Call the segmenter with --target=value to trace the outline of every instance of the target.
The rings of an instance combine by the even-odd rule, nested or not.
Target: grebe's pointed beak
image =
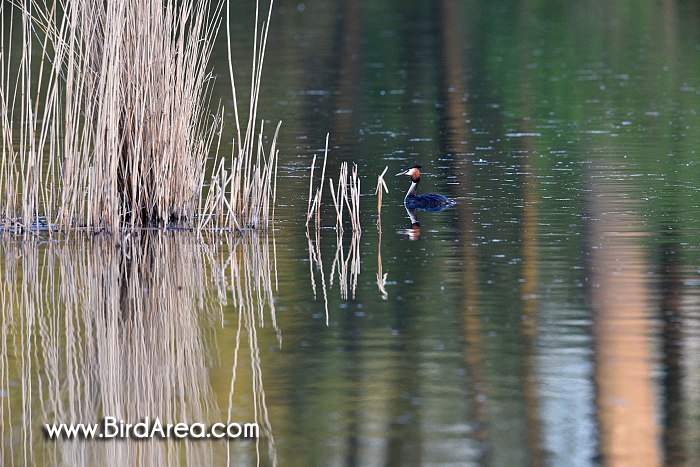
[[[409,170],[410,169],[404,169],[402,170],[394,176],[396,176],[407,175]]]

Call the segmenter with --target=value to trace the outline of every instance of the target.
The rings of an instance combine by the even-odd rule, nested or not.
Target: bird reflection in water
[[[409,217],[411,224],[410,228],[401,230],[398,232],[407,236],[410,240],[414,241],[420,239],[420,224],[417,218],[417,209],[414,208],[410,209],[406,207],[406,211]]]
[[[407,236],[409,240],[415,241],[420,239],[421,233],[421,226],[418,220],[417,211],[440,212],[450,207],[452,205],[441,205],[427,208],[410,208],[406,206],[405,207],[407,213],[410,221],[410,228],[398,230],[399,233]]]

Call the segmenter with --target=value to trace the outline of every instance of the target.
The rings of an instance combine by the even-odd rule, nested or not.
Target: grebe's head
[[[406,175],[410,176],[412,181],[417,183],[420,179],[420,171],[419,169],[423,167],[420,165],[415,165],[411,167],[406,169],[401,170],[400,172],[396,174],[396,176],[405,175]]]

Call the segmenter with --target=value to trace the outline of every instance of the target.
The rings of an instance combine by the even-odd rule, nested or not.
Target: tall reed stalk
[[[219,159],[210,189],[203,206],[203,217],[199,224],[201,229],[213,218],[218,219],[217,228],[265,228],[274,217],[277,187],[277,169],[278,157],[277,142],[281,122],[278,123],[267,152],[264,147],[263,121],[258,125],[258,105],[260,94],[263,66],[273,2],[270,0],[266,18],[261,23],[259,1],[256,1],[255,31],[252,56],[250,96],[247,111],[247,121],[242,128],[231,46],[232,38],[230,29],[231,17],[230,0],[226,0],[226,23],[229,72],[234,105],[234,117],[236,129],[233,145],[233,151],[227,163],[226,157]]]
[[[359,176],[358,175],[357,164],[353,163],[353,166],[351,176],[348,180],[347,184],[348,188],[345,193],[344,200],[350,215],[353,233],[361,231],[360,216],[360,194],[361,192]],[[347,167],[344,172],[347,178]]]
[[[344,209],[343,201],[348,197],[347,190],[347,162],[343,162],[340,167],[337,187],[334,188],[333,181],[331,178],[329,181],[330,190],[336,214],[336,230],[341,233],[344,231],[343,220]]]
[[[340,168],[337,186],[334,187],[332,179],[329,179],[329,186],[336,214],[336,230],[342,233],[344,229],[343,225],[344,213],[345,209],[347,208],[352,227],[352,232],[357,232],[361,231],[360,216],[360,192],[361,194],[360,182],[357,169],[357,165],[353,163],[352,174],[348,175],[348,166],[347,162],[343,162]]]
[[[377,219],[377,226],[379,231],[381,232],[381,215],[383,196],[383,191],[386,191],[388,194],[388,188],[384,180],[384,176],[388,170],[388,166],[386,166],[383,172],[378,176],[377,185],[375,191],[376,196],[377,194],[377,212],[378,210]]]
[[[325,178],[326,166],[328,153],[329,133],[326,137],[323,164],[320,183],[312,198],[313,188],[313,178],[316,160],[316,155],[314,155],[311,167],[308,202],[307,207],[306,225],[308,228],[308,224],[312,217],[314,217],[317,231],[321,226],[321,215],[322,195]],[[332,187],[332,179],[330,182]]]

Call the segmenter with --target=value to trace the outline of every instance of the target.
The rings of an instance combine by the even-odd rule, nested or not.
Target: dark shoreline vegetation
[[[155,2],[66,2],[56,6],[33,0],[25,0],[16,4],[0,3],[0,15],[10,18],[0,24],[0,119],[2,123],[2,157],[0,161],[0,232],[27,233],[82,230],[92,232],[117,232],[142,228],[229,229],[265,229],[274,216],[276,190],[279,123],[267,149],[264,145],[263,124],[258,122],[257,108],[272,2],[264,15],[256,10],[251,71],[251,84],[246,121],[237,98],[230,44],[230,1],[195,0]],[[220,104],[213,112],[210,105],[213,78],[209,65],[213,44],[225,17],[236,132],[231,156],[219,155],[224,109]],[[213,151],[214,162],[207,160]]]

